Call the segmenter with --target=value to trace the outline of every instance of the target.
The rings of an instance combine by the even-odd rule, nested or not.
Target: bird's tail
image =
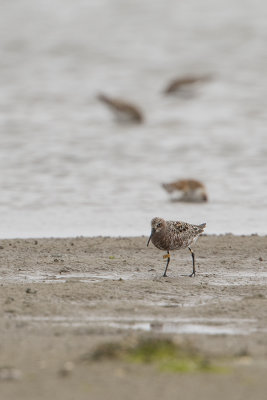
[[[203,223],[197,226],[203,231],[206,226],[206,223]]]

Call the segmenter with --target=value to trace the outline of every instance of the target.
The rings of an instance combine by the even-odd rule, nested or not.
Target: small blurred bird
[[[199,83],[208,82],[212,78],[209,76],[192,76],[188,75],[183,77],[177,78],[171,81],[167,86],[164,91],[164,93],[168,95],[171,94],[185,94],[187,93],[194,88]]]
[[[208,201],[207,193],[204,184],[196,180],[192,179],[183,179],[167,183],[163,183],[162,186],[167,192],[171,194],[176,192],[181,193],[180,197],[173,199],[177,201],[192,202],[204,202]]]
[[[145,120],[143,114],[139,108],[131,103],[128,102],[120,99],[117,99],[109,97],[103,94],[99,94],[98,97],[99,100],[104,103],[111,109],[118,121],[122,122],[126,122],[141,123]]]

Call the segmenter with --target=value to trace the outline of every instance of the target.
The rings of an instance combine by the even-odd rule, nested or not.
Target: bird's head
[[[151,239],[155,233],[159,233],[163,230],[165,229],[166,224],[165,220],[161,218],[156,217],[151,220],[151,233],[147,243],[147,247],[148,246]]]
[[[162,187],[169,193],[172,193],[174,190],[174,188],[172,184],[170,183],[162,183]]]

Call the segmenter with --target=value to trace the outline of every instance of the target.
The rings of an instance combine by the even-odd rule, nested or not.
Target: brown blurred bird
[[[112,111],[118,120],[122,122],[128,122],[141,123],[145,120],[143,114],[139,108],[131,103],[128,102],[120,99],[117,99],[109,97],[103,94],[99,94],[98,97],[99,100],[107,105]]]
[[[167,86],[164,91],[165,94],[177,94],[181,92],[184,92],[185,90],[192,89],[193,86],[199,83],[205,82],[211,79],[211,77],[209,76],[192,76],[188,75],[183,77],[177,78],[171,81]]]
[[[204,184],[196,180],[192,179],[183,179],[167,183],[163,183],[162,186],[167,192],[171,194],[176,192],[180,192],[181,196],[176,199],[177,201],[194,202],[204,202],[208,201],[208,198]]]

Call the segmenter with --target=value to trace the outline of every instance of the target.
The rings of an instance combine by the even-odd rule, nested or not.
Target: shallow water
[[[148,234],[150,218],[157,215],[165,218],[186,220],[193,223],[207,222],[207,233],[266,233],[267,177],[267,137],[266,133],[267,63],[266,41],[267,35],[267,3],[263,0],[208,0],[180,2],[173,0],[124,1],[120,0],[76,1],[64,0],[15,0],[1,4],[2,45],[0,51],[0,141],[0,186],[1,190],[0,209],[1,220],[0,237],[22,237],[96,235],[133,235]],[[206,182],[210,199],[209,204],[197,205],[170,202],[160,185],[164,182],[181,177],[193,177]],[[146,122],[140,126],[118,125],[107,110],[96,99],[96,94],[100,91],[132,100],[144,109]],[[170,78],[187,72],[195,74],[212,74],[212,81],[201,85],[193,98],[166,98],[160,93]]]
[[[100,282],[105,280],[109,281],[130,280],[135,280],[139,278],[139,272],[129,273],[119,273],[115,271],[114,272],[106,273],[93,274],[89,272],[53,273],[44,272],[30,273],[21,272],[14,275],[2,275],[0,278],[0,282],[5,283],[26,283],[64,283],[68,281],[76,281],[88,283]],[[265,271],[250,272],[244,271],[240,271],[235,273],[227,272],[227,274],[217,273],[216,274],[212,273],[197,274],[197,278],[209,277],[209,285],[214,286],[221,286],[225,287],[232,286],[241,286],[254,285],[265,286],[267,283],[267,272]],[[214,297],[207,295],[200,298],[202,299],[191,299],[190,302],[183,304],[183,307],[192,306],[197,302],[203,305],[208,302]],[[177,307],[178,303],[166,302],[161,302],[156,304],[167,307]],[[151,279],[151,277],[148,273],[143,279]],[[182,278],[183,275],[176,275],[171,278]],[[158,275],[153,278],[156,279],[162,279],[162,275],[158,276]]]
[[[221,318],[166,318],[158,320],[153,317],[145,316],[141,316],[136,319],[128,317],[98,317],[90,316],[72,317],[52,316],[54,317],[38,316],[25,316],[16,316],[16,320],[25,322],[36,323],[51,323],[60,325],[66,327],[74,328],[79,327],[96,327],[124,330],[152,331],[163,334],[168,333],[216,335],[246,335],[260,331],[260,329],[256,327],[257,323],[257,319]]]

